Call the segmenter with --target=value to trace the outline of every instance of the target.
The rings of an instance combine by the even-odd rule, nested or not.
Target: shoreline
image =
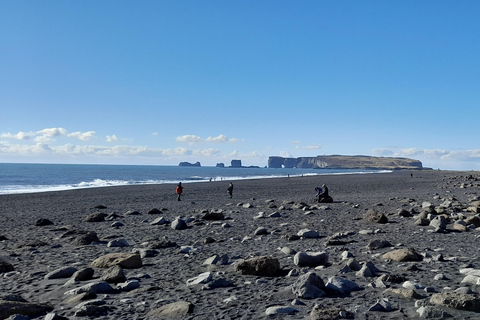
[[[478,288],[461,283],[464,277],[459,271],[466,264],[480,270],[480,261],[476,244],[480,227],[463,232],[451,230],[459,211],[467,217],[476,214],[466,210],[472,199],[479,197],[480,174],[472,171],[407,171],[388,173],[325,175],[269,179],[234,180],[233,200],[226,194],[229,180],[185,184],[181,202],[176,199],[175,184],[118,186],[23,194],[0,195],[0,204],[0,251],[3,258],[9,261],[14,271],[3,272],[1,293],[20,296],[30,302],[50,305],[55,313],[73,319],[86,319],[77,313],[81,302],[98,301],[96,317],[115,320],[150,319],[149,312],[178,301],[188,301],[194,305],[193,312],[177,317],[183,319],[270,319],[265,310],[274,305],[295,308],[295,315],[276,314],[275,319],[311,319],[310,314],[317,304],[354,313],[356,319],[417,319],[418,315],[416,301],[427,303],[433,294],[452,291],[467,286],[477,294]],[[92,262],[105,254],[143,252],[143,266],[132,269],[124,268],[125,281],[133,281],[140,286],[136,289],[94,294],[96,298],[73,302],[64,292],[103,280],[108,269],[93,266]],[[328,292],[323,298],[309,299],[300,298],[293,293],[292,287],[304,272],[315,272],[325,283],[333,276],[345,278],[356,283],[362,290],[343,295]],[[346,262],[341,256],[347,250],[360,264],[371,263],[383,273],[404,276],[403,283],[388,283],[389,289],[400,289],[406,280],[435,290],[414,289],[423,299],[412,299],[386,293],[388,288],[373,287],[380,275],[370,276],[359,275],[358,271],[341,272]],[[234,267],[246,258],[269,256],[278,259],[282,272],[274,277],[240,275]],[[429,202],[438,209],[447,200],[456,205],[446,211],[449,231],[437,233],[429,226],[415,225],[424,202]],[[62,267],[80,269],[93,268],[93,278],[65,284],[71,278],[45,279],[46,275]],[[319,267],[299,267],[294,262],[294,252],[328,252],[329,264]],[[382,258],[385,253],[400,248],[414,248],[424,259],[413,262],[396,262]],[[206,272],[211,272],[213,279],[221,279],[232,285],[202,290],[202,284],[190,286],[186,282]],[[314,204],[314,187],[327,184],[334,202],[329,204]],[[457,318],[476,320],[478,313],[433,305],[434,310],[441,310]],[[363,216],[372,208],[388,217],[388,223],[382,224],[366,221]],[[369,311],[370,307],[387,297],[393,308],[388,312]],[[80,245],[77,241],[82,232],[95,232],[99,241]],[[373,240],[387,240],[392,246],[376,249],[366,249]],[[215,255],[228,257],[226,264],[204,264],[206,260]],[[293,239],[303,229],[318,232],[318,237]],[[177,217],[186,222],[187,230],[175,230],[170,226]],[[208,213],[221,212],[225,218],[219,220],[206,220],[201,217]],[[89,222],[85,219],[95,213],[104,214],[105,221]],[[129,244],[125,247],[109,246],[109,242],[123,239]],[[414,212],[409,218],[397,215],[400,208]],[[53,225],[36,226],[38,219],[49,219]],[[150,224],[161,216],[170,223],[158,225]],[[153,247],[163,241],[174,243],[173,247]],[[327,244],[334,235],[342,235],[335,244]],[[438,273],[445,274],[445,280],[434,280]],[[437,254],[442,254],[442,260],[432,259]],[[109,283],[115,289],[122,283]],[[474,175],[476,180],[469,180],[467,175]],[[257,234],[259,228],[264,228],[266,232]],[[419,271],[407,269],[415,265]],[[286,275],[295,271],[299,275]],[[149,213],[155,208],[160,211]]]

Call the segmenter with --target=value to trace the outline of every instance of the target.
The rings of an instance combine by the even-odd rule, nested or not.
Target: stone
[[[184,230],[188,228],[187,224],[183,219],[177,218],[171,223],[171,228],[175,230]]]
[[[454,292],[447,292],[445,293],[439,293],[433,294],[430,298],[430,303],[438,305],[455,309],[471,311],[478,312],[480,311],[480,299],[478,296],[471,294],[466,294]]]
[[[51,279],[68,278],[72,276],[77,270],[77,268],[71,267],[62,267],[48,273],[48,274],[44,276],[44,279]]]
[[[391,304],[388,299],[383,298],[383,299],[378,300],[375,304],[368,309],[368,311],[390,312],[392,311],[392,308]]]
[[[384,224],[388,223],[388,218],[382,213],[374,209],[370,209],[364,214],[363,219],[367,221],[377,223]]]
[[[206,273],[201,273],[201,274],[193,278],[188,279],[186,283],[188,285],[186,286],[191,286],[199,284],[203,284],[207,283],[211,281],[213,277],[213,274],[210,272],[204,272]]]
[[[123,239],[117,239],[110,241],[107,243],[107,247],[126,247],[130,246],[130,245],[126,239],[122,238]]]
[[[298,298],[307,299],[314,299],[322,297],[326,295],[325,290],[325,286],[324,282],[315,272],[309,272],[299,277],[292,286],[292,291]]]
[[[14,271],[14,267],[7,259],[7,258],[0,256],[0,273],[5,273],[9,272]]]
[[[157,208],[153,208],[151,209],[146,213],[151,215],[154,214],[160,214],[163,212]]]
[[[92,267],[104,268],[108,268],[112,266],[117,265],[123,268],[129,269],[134,268],[138,268],[142,267],[142,261],[140,255],[136,254],[128,253],[112,253],[105,255],[98,258],[92,262]]]
[[[140,286],[140,282],[137,280],[129,280],[127,281],[122,283],[118,283],[117,286],[118,289],[122,291],[126,291],[126,292],[134,290],[139,288]]]
[[[264,227],[259,227],[255,230],[254,235],[258,236],[259,235],[265,235],[269,234],[268,230]]]
[[[116,291],[107,282],[103,281],[101,281],[97,282],[89,283],[81,287],[70,290],[65,292],[64,294],[67,295],[77,295],[83,293],[92,293],[96,294],[107,293],[112,293]]]
[[[421,260],[421,256],[412,248],[408,248],[404,249],[399,249],[388,252],[383,255],[383,259],[390,259],[398,262],[415,261],[419,261]]]
[[[54,223],[48,219],[42,218],[40,219],[39,219],[35,222],[35,226],[44,226],[53,225]]]
[[[88,222],[101,222],[105,221],[105,217],[108,215],[105,213],[100,212],[96,212],[91,214],[83,221]]]
[[[224,217],[223,213],[219,212],[208,212],[203,215],[205,216],[202,216],[202,219],[207,220],[223,220],[224,218]]]
[[[246,260],[242,260],[235,264],[235,271],[240,274],[245,275],[270,276],[275,276],[280,269],[280,265],[279,260],[271,256],[262,256],[260,257],[253,258]]]
[[[392,245],[389,241],[383,240],[373,240],[367,244],[366,248],[370,250],[375,250],[387,247],[391,247]]]
[[[53,310],[53,307],[47,304],[33,303],[21,301],[0,300],[0,319],[6,319],[12,315],[19,314],[30,317],[38,317],[47,313]]]
[[[327,252],[299,252],[295,254],[294,259],[294,263],[296,266],[303,267],[315,267],[323,265],[324,266],[328,264],[328,260],[329,256]]]
[[[296,234],[300,237],[307,238],[319,238],[319,233],[316,231],[311,230],[307,229],[302,229]]]
[[[362,290],[362,289],[359,285],[352,281],[347,279],[335,276],[329,278],[326,285],[325,285],[327,290],[334,291],[341,294],[347,294],[351,292],[356,291]]]
[[[424,297],[415,291],[411,289],[401,288],[389,288],[384,291],[384,294],[388,294],[391,293],[395,295],[401,296],[405,298],[412,299],[423,299]]]
[[[116,265],[115,265],[105,270],[102,276],[102,280],[103,280],[109,283],[117,283],[124,282],[126,281],[126,277],[123,270],[120,266]]]
[[[89,267],[85,268],[84,268],[77,271],[71,276],[71,279],[78,281],[82,281],[91,280],[93,277],[94,273],[94,269]]]
[[[300,311],[290,306],[273,306],[268,308],[267,308],[265,312],[268,315],[284,314],[293,315],[298,312]]]
[[[160,217],[158,218],[157,218],[150,223],[150,225],[163,225],[167,224],[167,222],[165,218],[164,217]]]
[[[420,318],[431,319],[439,319],[450,318],[450,315],[442,309],[436,308],[432,306],[422,306],[418,309],[417,310],[417,314],[418,312]]]
[[[194,307],[192,303],[185,301],[180,301],[168,304],[161,307],[148,312],[147,317],[156,318],[166,319],[177,318],[184,318],[189,314],[193,313]]]
[[[353,313],[337,307],[324,307],[320,305],[316,304],[310,313],[310,320],[333,320],[350,319],[354,319],[355,317]]]
[[[203,262],[203,265],[226,265],[228,262],[229,258],[227,254],[226,254],[222,256],[215,255],[207,259]]]

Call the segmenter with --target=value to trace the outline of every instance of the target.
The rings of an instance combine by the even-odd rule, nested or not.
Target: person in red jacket
[[[183,191],[183,187],[181,182],[180,181],[176,188],[177,198],[178,201],[181,201],[181,195]]]

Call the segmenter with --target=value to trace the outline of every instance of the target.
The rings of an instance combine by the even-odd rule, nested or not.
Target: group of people
[[[176,188],[177,200],[180,201],[181,201],[181,196],[183,192],[183,187],[181,182],[179,182]],[[233,196],[233,183],[230,183],[227,189],[227,193],[231,199]]]
[[[315,197],[317,202],[322,203],[329,203],[333,202],[333,198],[329,195],[329,191],[327,186],[323,183],[321,187],[315,187],[316,194]],[[183,187],[181,182],[179,182],[176,188],[177,198],[178,201],[181,201],[181,196],[183,192]],[[231,199],[233,196],[233,183],[230,183],[227,189],[227,193]]]

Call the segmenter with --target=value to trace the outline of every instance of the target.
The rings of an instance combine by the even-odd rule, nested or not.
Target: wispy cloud
[[[111,135],[108,135],[106,137],[106,141],[110,143],[111,142],[118,141],[118,137],[114,134],[110,136]]]
[[[193,144],[206,142],[211,143],[234,143],[240,141],[239,139],[233,138],[229,138],[225,135],[224,134],[220,134],[219,136],[213,137],[202,138],[196,135],[185,135],[176,137],[176,141],[179,142]]]

